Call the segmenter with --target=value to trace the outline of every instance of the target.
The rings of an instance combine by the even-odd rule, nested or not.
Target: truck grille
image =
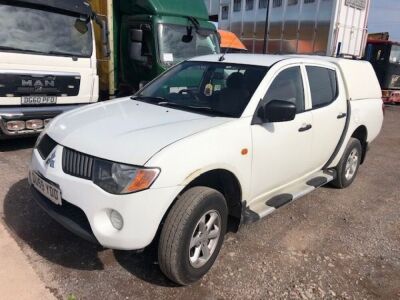
[[[58,96],[76,96],[79,94],[81,79],[80,75],[78,74],[71,73],[71,75],[58,75],[36,74],[21,74],[9,73],[5,72],[0,74],[0,82],[2,83],[0,87],[0,97],[6,97],[10,95],[14,97],[23,96],[39,95]]]
[[[46,134],[42,137],[42,138],[40,142],[37,147],[37,149],[43,160],[46,159],[53,150],[57,145],[57,143]]]
[[[92,179],[92,172],[94,160],[94,157],[84,154],[68,148],[64,148],[63,153],[62,166],[64,173],[77,177],[85,179]]]

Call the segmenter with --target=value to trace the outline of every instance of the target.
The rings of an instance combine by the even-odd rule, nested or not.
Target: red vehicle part
[[[385,104],[395,104],[400,103],[400,90],[383,90],[382,93],[382,99]]]

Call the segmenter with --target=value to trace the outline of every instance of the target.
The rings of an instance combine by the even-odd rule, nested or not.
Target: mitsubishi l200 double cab
[[[68,112],[54,119],[40,136],[34,149],[29,172],[29,179],[34,197],[40,206],[52,217],[68,229],[86,239],[114,249],[132,250],[145,248],[158,236],[158,257],[161,270],[173,281],[183,285],[199,280],[211,268],[221,248],[229,219],[237,226],[257,221],[283,206],[329,182],[337,188],[345,188],[354,181],[359,167],[364,161],[369,144],[376,138],[382,126],[383,116],[380,86],[371,65],[367,62],[321,57],[228,54],[199,57],[183,62],[161,75],[133,96],[97,104]]]

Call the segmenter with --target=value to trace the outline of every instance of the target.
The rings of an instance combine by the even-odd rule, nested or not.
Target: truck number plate
[[[55,96],[22,96],[21,99],[21,104],[24,105],[35,105],[52,104],[56,104],[57,102],[57,97]]]
[[[35,172],[31,172],[31,181],[34,187],[42,194],[47,198],[54,203],[58,205],[62,205],[62,202],[61,191],[58,187],[44,179],[39,175]]]

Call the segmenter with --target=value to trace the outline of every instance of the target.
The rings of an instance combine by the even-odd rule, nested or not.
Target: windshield
[[[390,58],[390,63],[400,64],[400,45],[393,45],[392,48]]]
[[[211,62],[202,62],[188,61],[178,65],[174,68],[164,74],[149,85],[133,98],[137,100],[145,101],[159,105],[168,106],[179,109],[218,116],[235,117],[240,117],[258,86],[265,75],[268,69],[267,67]]]
[[[181,26],[177,25],[159,24],[160,56],[160,61],[167,65],[172,65],[190,58],[197,56],[219,53],[219,44],[217,36],[215,32],[211,30],[201,29],[197,30],[191,26]]]
[[[82,57],[90,57],[92,54],[92,34],[90,22],[83,21],[76,17],[47,11],[23,7],[0,4],[0,51],[10,51],[71,56]]]

